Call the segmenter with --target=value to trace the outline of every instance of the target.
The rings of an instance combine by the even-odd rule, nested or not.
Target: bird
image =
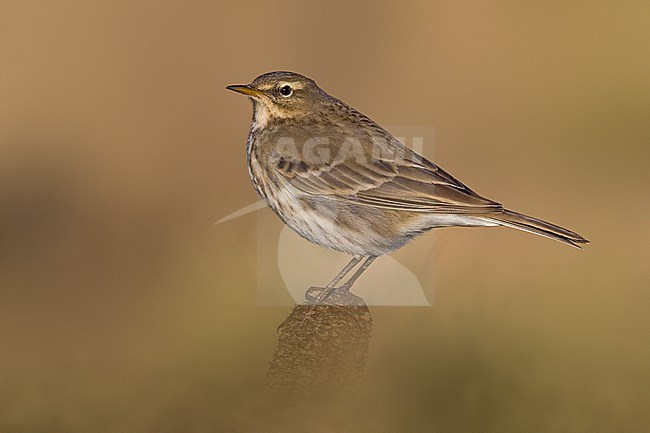
[[[349,291],[353,284],[377,257],[393,252],[430,229],[450,226],[479,227],[504,226],[543,236],[578,248],[589,241],[577,233],[551,223],[504,208],[501,204],[481,196],[437,165],[407,147],[384,128],[359,111],[321,89],[314,80],[298,73],[286,71],[275,71],[260,75],[249,84],[226,86],[229,90],[248,96],[253,105],[252,122],[246,145],[248,170],[253,187],[283,222],[302,237],[315,244],[351,255],[352,259],[325,287],[310,287],[308,301],[321,304],[335,291]],[[339,284],[360,262],[361,264],[345,283]]]

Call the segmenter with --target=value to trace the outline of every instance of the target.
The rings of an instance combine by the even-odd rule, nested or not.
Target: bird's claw
[[[315,304],[346,306],[364,305],[363,299],[353,294],[349,290],[351,286],[350,284],[345,284],[341,286],[333,288],[321,287],[313,286],[308,289],[305,295],[305,299],[308,304]]]

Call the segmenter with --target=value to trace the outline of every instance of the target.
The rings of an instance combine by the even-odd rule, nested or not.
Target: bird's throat
[[[294,113],[281,109],[271,102],[263,100],[253,100],[254,107],[252,129],[259,129],[264,128],[275,120],[284,120],[284,119],[296,117]]]

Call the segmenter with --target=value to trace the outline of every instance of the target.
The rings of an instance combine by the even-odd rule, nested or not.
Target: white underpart
[[[307,239],[317,244],[352,254],[369,255],[367,251],[359,246],[369,242],[356,239],[359,233],[343,229],[337,224],[337,209],[326,206],[322,206],[315,209],[302,207],[299,198],[303,193],[291,186],[287,185],[277,192],[274,197],[269,197],[269,205],[274,209],[278,207],[292,210],[284,213],[285,222],[295,231]],[[379,234],[367,230],[363,232],[364,237],[380,237]]]
[[[314,243],[330,248],[356,255],[383,255],[391,250],[386,246],[398,241],[391,239],[386,239],[384,235],[373,230],[360,219],[356,220],[357,226],[352,231],[336,223],[339,210],[335,207],[325,205],[314,208],[301,206],[299,198],[304,194],[290,185],[286,185],[273,196],[268,198],[268,203],[274,210],[280,208],[285,210],[284,217],[287,224],[300,235]],[[499,226],[496,222],[484,218],[449,214],[423,214],[418,227],[408,226],[409,230],[426,230],[436,227],[461,226]]]
[[[451,214],[428,214],[424,219],[425,227],[437,227],[460,226],[498,226],[499,224],[491,220],[485,218],[470,216]]]
[[[293,117],[285,111],[281,110],[266,96],[261,96],[259,97],[251,97],[254,102],[254,116],[252,126],[253,129],[257,129],[264,128],[268,123],[270,118],[284,118]]]
[[[270,117],[268,112],[264,105],[265,104],[257,99],[254,103],[254,116],[252,126],[252,130],[257,130],[265,127],[268,123],[269,117]]]

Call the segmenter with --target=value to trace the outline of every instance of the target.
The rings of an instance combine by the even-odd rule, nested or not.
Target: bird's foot
[[[345,284],[340,287],[319,287],[313,286],[308,289],[305,295],[305,298],[308,304],[315,305],[327,305],[350,306],[361,306],[365,305],[363,299],[353,294],[349,290],[351,285]]]

